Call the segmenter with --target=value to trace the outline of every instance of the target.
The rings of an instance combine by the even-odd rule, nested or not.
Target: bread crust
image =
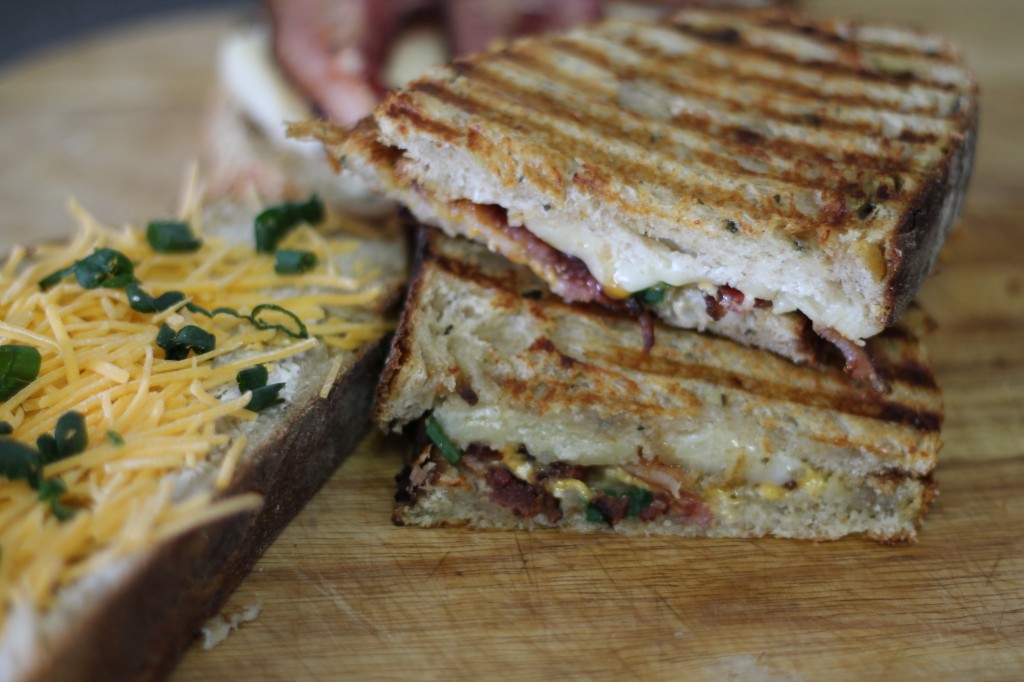
[[[979,107],[974,106],[958,148],[944,156],[940,169],[919,191],[897,227],[886,243],[887,270],[891,273],[885,292],[884,326],[890,327],[896,324],[926,277],[932,272],[939,254],[960,211],[971,175],[977,143]],[[973,87],[973,98],[977,100],[977,83]]]
[[[33,681],[112,680],[157,680],[167,676],[193,641],[203,623],[219,611],[227,599],[282,530],[295,517],[354,448],[366,431],[373,390],[390,339],[386,336],[360,349],[347,371],[340,374],[326,400],[315,396],[300,409],[292,411],[272,438],[240,464],[232,483],[219,497],[255,492],[264,498],[260,510],[242,514],[194,530],[151,552],[121,585],[93,607],[37,658],[37,665],[24,679]]]

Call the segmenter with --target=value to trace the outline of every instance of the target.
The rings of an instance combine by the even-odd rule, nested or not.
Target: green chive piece
[[[186,358],[190,351],[194,351],[198,356],[214,350],[216,340],[214,335],[194,325],[186,325],[176,332],[165,323],[158,332],[156,339],[157,345],[165,351],[166,358],[170,360],[181,360]]]
[[[254,412],[258,412],[266,408],[286,402],[278,394],[285,385],[283,382],[263,386],[252,390],[252,396],[250,402],[246,405],[246,409]]]
[[[126,294],[130,307],[137,312],[144,313],[153,313],[157,311],[155,300],[151,295],[144,291],[138,282],[131,282],[125,288]]]
[[[5,401],[12,397],[38,377],[41,364],[41,355],[35,347],[16,344],[0,346],[0,401]]]
[[[122,436],[117,432],[113,430],[108,430],[106,435],[108,440],[114,445],[119,447],[124,445],[124,440]]]
[[[56,441],[59,459],[64,459],[82,452],[86,449],[88,438],[84,415],[74,411],[68,411],[58,419],[55,430]]]
[[[260,253],[272,253],[280,241],[286,236],[288,232],[301,223],[316,224],[324,219],[324,210],[322,204],[316,195],[312,195],[308,201],[303,203],[295,202],[288,202],[268,208],[257,216],[254,223],[256,250]]]
[[[173,290],[164,293],[155,298],[154,302],[157,310],[162,312],[163,311],[173,307],[186,299],[184,292]]]
[[[209,318],[213,318],[213,313],[210,311],[194,303],[190,302],[185,305],[185,309],[195,314],[200,314]],[[238,313],[227,308],[222,308],[217,310],[230,311],[237,317],[245,317],[238,314]]]
[[[61,270],[54,272],[40,280],[39,286],[44,291],[56,285],[66,276],[74,274],[79,285],[89,290],[98,287],[111,288],[123,288],[135,280],[133,266],[130,260],[121,252],[107,248],[96,248],[92,254]]]
[[[644,303],[651,304],[659,304],[663,302],[669,285],[664,283],[660,283],[649,288],[642,290],[636,294]]]
[[[134,272],[132,262],[122,253],[110,248],[98,248],[89,256],[76,262],[74,273],[77,281],[83,288],[90,289],[99,287],[108,288],[123,288],[134,281]]]
[[[641,511],[651,504],[653,500],[653,493],[643,488],[632,486],[626,490],[625,495],[628,502],[627,516],[634,518],[638,516]]]
[[[5,421],[0,421],[0,436],[4,436],[9,435],[13,433],[13,427],[9,422]]]
[[[286,402],[278,395],[286,383],[279,383],[267,385],[269,375],[268,371],[264,365],[257,365],[238,372],[236,377],[241,393],[252,392],[252,397],[246,408],[251,411],[258,412],[268,407]]]
[[[600,523],[604,522],[604,515],[593,505],[591,504],[586,507],[586,513],[585,517],[587,522],[594,523]]]
[[[308,338],[308,331],[306,327],[299,318],[295,314],[280,306],[273,304],[266,303],[255,306],[249,317],[253,325],[259,329],[274,329],[282,332],[294,338],[299,338],[303,339]],[[274,311],[282,314],[290,318],[296,324],[296,330],[294,331],[283,325],[267,322],[259,317],[263,311]]]
[[[308,338],[308,330],[296,314],[276,304],[261,304],[255,307],[249,315],[243,314],[232,308],[220,307],[209,310],[190,302],[185,305],[185,309],[193,313],[202,315],[211,318],[219,314],[225,314],[249,322],[259,329],[275,329],[295,338],[303,339]],[[264,311],[275,311],[289,317],[295,324],[294,330],[285,325],[272,323],[259,317]]]
[[[462,455],[461,450],[450,441],[440,424],[432,413],[426,420],[426,432],[428,436],[449,463],[456,464],[460,459]]]
[[[36,445],[40,459],[43,465],[60,460],[60,455],[56,438],[52,434],[44,433],[37,436]]]
[[[63,522],[71,518],[74,514],[74,509],[65,506],[60,502],[60,498],[67,490],[65,485],[60,478],[52,478],[42,481],[39,487],[38,499],[45,503],[49,503],[52,512],[57,519]]]
[[[263,365],[258,365],[239,371],[236,376],[236,378],[240,391],[243,393],[267,386],[269,375],[267,368]]]
[[[300,274],[308,271],[314,268],[318,262],[316,256],[313,252],[302,250],[291,250],[283,249],[275,252],[275,272],[282,275],[291,274]]]
[[[42,467],[39,452],[31,446],[16,440],[8,438],[0,438],[0,475],[11,481],[26,481],[34,488],[38,488],[40,480]]]
[[[38,284],[42,291],[46,291],[56,285],[67,276],[73,273],[75,269],[75,265],[73,264],[65,268],[54,272],[40,280]]]
[[[179,291],[168,291],[155,298],[143,290],[138,282],[132,282],[125,287],[130,307],[134,310],[141,313],[150,313],[161,312],[170,308],[185,300],[185,295]]]
[[[147,239],[152,249],[161,253],[181,253],[194,252],[202,246],[202,241],[194,236],[191,227],[188,222],[155,220],[149,222],[147,226]]]

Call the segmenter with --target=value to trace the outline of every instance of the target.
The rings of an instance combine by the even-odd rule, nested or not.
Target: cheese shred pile
[[[228,487],[247,446],[244,423],[274,416],[245,410],[250,394],[239,394],[235,376],[240,370],[263,363],[271,372],[320,346],[327,356],[323,398],[342,368],[344,354],[388,333],[394,325],[378,313],[383,292],[374,272],[341,273],[337,265],[360,246],[354,239],[303,226],[290,233],[280,247],[313,251],[319,264],[306,274],[276,275],[273,256],[255,254],[251,235],[237,244],[204,232],[196,206],[185,212],[204,245],[193,254],[154,253],[141,229],[110,230],[73,204],[81,229],[73,242],[29,251],[16,246],[0,271],[0,345],[13,343],[37,347],[43,360],[37,379],[0,405],[0,419],[14,427],[10,437],[33,446],[40,434],[53,433],[57,419],[71,409],[85,416],[89,442],[83,452],[45,466],[44,478],[59,477],[68,490],[59,499],[75,513],[61,522],[26,482],[0,479],[0,624],[5,622],[14,602],[28,603],[43,611],[52,605],[60,589],[122,557],[151,548],[191,529],[261,505],[256,495],[224,496],[216,492]],[[174,289],[202,308],[230,307],[244,314],[263,302],[289,309],[308,326],[309,339],[294,338],[276,329],[257,329],[247,320],[221,314],[211,318],[190,312],[181,305],[150,315],[130,309],[124,289],[83,289],[71,275],[45,292],[37,282],[102,247],[117,249],[133,261],[137,280],[153,297]],[[190,323],[216,335],[216,349],[206,354],[168,361],[154,339],[164,322],[176,329]],[[182,494],[180,483],[198,467],[214,482],[205,493]],[[290,325],[284,315],[270,322]]]

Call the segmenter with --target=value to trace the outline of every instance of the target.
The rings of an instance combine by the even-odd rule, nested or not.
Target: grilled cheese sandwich
[[[826,539],[861,533],[883,541],[910,540],[934,492],[933,471],[940,442],[942,399],[914,330],[922,326],[922,312],[913,308],[901,324],[868,342],[892,380],[892,393],[884,396],[851,380],[838,365],[805,366],[714,336],[665,327],[658,328],[659,343],[647,354],[635,344],[638,322],[627,315],[560,301],[535,275],[473,243],[427,229],[422,238],[418,269],[378,392],[375,418],[384,429],[414,432],[414,456],[397,498],[395,520],[406,524],[514,528],[558,527],[567,529],[719,536],[775,536]]]
[[[296,130],[320,137],[339,167],[405,203],[422,222],[483,241],[515,262],[527,264],[567,300],[619,301],[661,286],[668,301],[652,307],[668,324],[709,330],[804,361],[815,356],[807,340],[807,327],[859,344],[897,322],[931,267],[957,215],[971,169],[978,113],[976,80],[952,45],[938,37],[892,28],[814,19],[787,11],[691,9],[651,22],[610,20],[555,35],[517,40],[503,49],[456,60],[388,96],[367,121],[350,133],[320,123]],[[713,316],[713,305],[695,291],[709,286],[739,292],[747,308]],[[777,316],[796,315],[771,332],[745,317],[756,301]],[[536,246],[538,242],[561,256],[560,262]],[[582,263],[582,268],[564,268],[565,260]]]

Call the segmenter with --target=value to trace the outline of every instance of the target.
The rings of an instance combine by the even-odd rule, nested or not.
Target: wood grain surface
[[[938,274],[927,283],[920,297],[940,325],[929,345],[946,398],[947,416],[939,475],[941,494],[915,546],[886,547],[855,539],[823,544],[772,540],[703,541],[397,528],[389,523],[393,478],[402,461],[396,442],[370,437],[271,548],[226,607],[227,615],[259,603],[261,614],[210,652],[195,645],[171,678],[177,682],[219,679],[261,680],[514,678],[811,680],[816,679],[1020,679],[1024,672],[1024,172],[1020,168],[1024,142],[1024,2],[970,2],[805,2],[815,12],[907,21],[946,33],[961,44],[982,82],[982,126],[976,169],[960,230],[953,237]],[[0,250],[13,242],[65,235],[72,228],[61,207],[72,193],[110,222],[140,221],[173,208],[182,169],[199,151],[200,130],[211,84],[216,39],[234,19],[224,15],[200,15],[135,26],[0,71]]]

